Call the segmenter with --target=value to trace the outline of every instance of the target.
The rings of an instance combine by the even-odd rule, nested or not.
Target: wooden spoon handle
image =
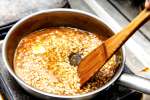
[[[139,29],[139,27],[143,25],[150,17],[150,11],[146,9],[144,9],[130,24],[129,23],[127,27],[123,28],[123,30],[117,34],[111,37],[107,40],[105,41],[98,47],[94,50],[79,63],[78,70],[78,74],[80,78],[80,80],[81,86],[95,74],[106,62],[124,43],[132,36],[135,31]]]
[[[150,19],[150,10],[144,9],[138,16],[121,31],[117,34],[113,36],[104,42],[105,48],[106,46],[107,57],[113,56],[111,55],[116,51],[130,38],[135,32],[137,30],[147,21]]]

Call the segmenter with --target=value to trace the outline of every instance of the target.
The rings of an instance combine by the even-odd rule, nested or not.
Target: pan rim
[[[52,94],[44,92],[40,90],[36,89],[33,87],[27,84],[16,75],[12,69],[11,69],[9,64],[7,60],[6,52],[7,44],[7,40],[9,39],[10,35],[14,29],[22,23],[26,21],[28,19],[34,16],[36,16],[43,13],[58,12],[70,12],[82,14],[87,16],[92,17],[101,22],[105,26],[109,29],[112,30],[102,21],[104,20],[102,20],[98,17],[94,15],[84,11],[72,9],[60,8],[54,8],[56,9],[44,10],[36,13],[30,14],[32,15],[27,16],[19,21],[10,29],[5,38],[4,41],[2,49],[2,54],[3,60],[7,69],[9,72],[15,79],[23,88],[26,87],[28,89],[32,90],[32,92],[35,92],[41,94],[45,96],[52,97],[67,99],[72,98],[79,98],[88,96],[93,95],[105,89],[110,86],[110,85],[116,81],[121,74],[123,70],[124,66],[125,58],[125,52],[124,47],[121,48],[122,56],[122,62],[119,69],[117,71],[110,81],[108,82],[104,85],[98,89],[84,94],[77,95],[71,96],[67,96]]]

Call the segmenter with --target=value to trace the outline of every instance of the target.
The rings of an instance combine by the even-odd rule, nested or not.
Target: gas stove
[[[4,96],[5,100],[42,100],[40,99],[35,97],[28,93],[19,86],[19,85],[8,72],[6,69],[2,60],[2,56],[1,49],[0,50],[0,67],[1,65],[0,72],[1,70],[0,77],[0,91],[3,96]],[[104,91],[100,93],[100,94],[93,98],[91,99],[94,100],[100,99],[105,100],[141,100],[142,96],[142,93],[137,92],[128,88],[121,86],[115,83],[113,85]],[[17,20],[15,20],[2,26],[0,26],[0,48],[2,48],[2,43],[4,38],[8,31],[19,19]],[[128,63],[125,66],[124,72],[132,74],[137,74],[132,72],[134,72],[131,67],[132,65]],[[69,4],[67,1],[66,4],[62,7],[64,8],[68,8],[70,9],[75,7],[75,6],[79,1],[77,0],[75,5],[75,2],[72,7],[72,1],[69,0]],[[87,7],[83,5],[77,6],[79,6],[78,9],[87,11],[91,13],[93,13],[92,9],[90,9]],[[111,3],[108,4],[115,5],[116,1],[112,2],[114,0],[110,0],[106,1]],[[131,20],[130,18],[129,20]],[[124,23],[126,23],[125,21]]]

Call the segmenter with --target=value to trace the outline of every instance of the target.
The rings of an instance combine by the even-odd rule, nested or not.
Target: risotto
[[[70,64],[69,59],[70,54],[74,53],[78,53],[80,54],[82,59],[97,47],[98,47],[105,38],[97,34],[92,33],[84,31],[79,29],[67,27],[51,27],[53,28],[48,28],[37,31],[34,32],[24,37],[20,42],[15,52],[14,61],[14,70],[18,77],[20,77],[24,82],[33,87],[42,91],[47,92],[52,94],[63,95],[77,95],[82,94],[98,89],[111,79],[115,72],[117,68],[116,58],[116,54],[95,74],[83,87],[84,88],[80,88],[80,80],[78,76],[77,70],[78,66],[74,66]]]

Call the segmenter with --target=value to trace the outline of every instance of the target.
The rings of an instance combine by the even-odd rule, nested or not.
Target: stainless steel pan
[[[125,73],[122,73],[124,67],[125,61],[125,56],[123,47],[120,51],[122,56],[122,61],[119,67],[119,68],[112,79],[106,84],[100,88],[94,91],[84,94],[76,96],[62,96],[46,93],[36,89],[30,86],[25,83],[14,73],[13,68],[13,59],[15,50],[21,38],[27,34],[28,34],[36,30],[47,27],[56,26],[66,26],[79,28],[88,31],[93,32],[100,33],[108,37],[114,34],[109,27],[104,24],[101,20],[101,19],[89,13],[78,10],[68,9],[60,8],[62,9],[55,9],[42,11],[31,15],[24,18],[15,24],[9,31],[4,41],[2,55],[3,53],[3,59],[7,69],[14,78],[24,89],[32,94],[41,98],[48,99],[78,99],[76,100],[83,99],[89,99],[107,88],[116,81],[118,83],[128,87],[145,93],[150,94],[150,80],[139,77],[134,75],[130,75]]]

